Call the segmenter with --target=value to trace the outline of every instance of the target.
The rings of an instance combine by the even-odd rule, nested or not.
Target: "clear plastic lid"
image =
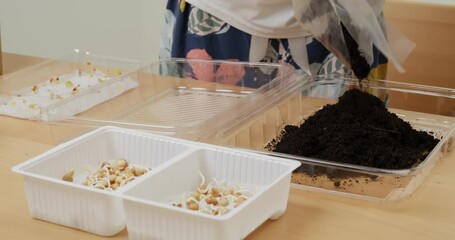
[[[258,104],[257,100],[267,96],[271,96],[295,84],[299,79],[295,77],[293,68],[288,65],[261,63],[254,63],[177,59],[167,59],[152,63],[143,68],[125,75],[90,91],[81,94],[74,98],[48,108],[45,119],[60,124],[66,124],[95,127],[109,125],[146,130],[152,132],[197,140],[213,132],[219,127],[225,125],[250,111],[253,105]],[[75,115],[71,114],[72,109],[93,102],[101,102],[96,99],[109,99]]]

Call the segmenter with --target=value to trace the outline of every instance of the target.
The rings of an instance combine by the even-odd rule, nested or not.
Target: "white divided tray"
[[[35,218],[105,236],[113,236],[127,226],[130,239],[237,239],[245,237],[267,219],[275,219],[282,215],[286,208],[290,184],[291,172],[299,166],[299,162],[182,140],[114,127],[103,127],[58,146],[32,159],[14,167],[12,171],[23,174],[27,199],[31,215]],[[230,184],[244,185],[256,188],[254,195],[238,207],[222,216],[214,216],[172,206],[168,200],[184,192],[194,190],[200,185],[200,172],[208,179],[216,178]],[[109,191],[85,186],[79,183],[62,181],[63,174],[75,169],[81,169],[88,165],[99,167],[102,162],[122,157],[132,164],[150,168],[152,170],[114,191]]]

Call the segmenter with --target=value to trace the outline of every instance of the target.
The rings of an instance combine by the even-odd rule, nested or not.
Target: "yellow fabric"
[[[385,64],[381,64],[371,70],[369,76],[369,81],[385,80],[387,77],[388,64],[387,63]],[[378,97],[382,100],[386,102],[387,100],[387,92],[384,90],[374,89],[370,89],[369,93]]]
[[[182,13],[184,12],[186,4],[186,0],[180,0],[180,9]]]

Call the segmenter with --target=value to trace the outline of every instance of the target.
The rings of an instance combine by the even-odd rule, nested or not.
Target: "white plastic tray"
[[[113,192],[87,187],[78,183],[66,182],[62,180],[63,175],[72,170],[81,169],[89,165],[98,167],[102,162],[120,157],[124,158],[130,162],[142,166],[152,168],[151,172],[159,169],[159,165],[171,160],[189,149],[190,145],[186,143],[173,141],[169,139],[111,128],[104,128],[79,137],[58,146],[28,161],[14,167],[12,171],[20,173],[24,176],[25,187],[30,213],[35,218],[63,225],[104,236],[111,236],[125,228],[125,220],[122,202],[118,195],[124,189],[120,188]],[[139,178],[129,183],[131,184],[140,179]],[[128,188],[128,184],[123,187]]]
[[[131,239],[144,238],[236,239],[244,237],[269,218],[276,219],[285,211],[289,192],[291,172],[301,164],[296,161],[288,160],[182,140],[113,127],[103,127],[58,146],[28,161],[13,167],[13,171],[23,175],[27,199],[31,215],[35,218],[105,236],[115,235],[127,225],[129,234]],[[209,178],[214,177],[233,183],[258,186],[256,194],[243,205],[226,215],[215,217],[173,207],[162,202],[165,198],[194,186],[199,170]],[[87,164],[97,166],[107,159],[123,157],[131,163],[151,168],[151,171],[115,191],[111,192],[61,180],[62,176],[69,171],[82,168]],[[193,226],[185,230],[179,231],[182,235],[175,234],[175,226]],[[123,206],[122,198],[126,199]]]
[[[136,76],[132,72],[142,66],[137,60],[119,59],[91,54],[87,52],[83,52],[76,49],[70,54],[60,58],[48,60],[38,64],[4,76],[0,77],[0,115],[36,120],[49,121],[49,110],[59,106],[63,114],[70,116],[83,112],[101,103],[118,96],[125,92],[138,87]]]
[[[290,184],[290,173],[298,166],[298,162],[282,161],[259,155],[212,147],[202,149],[192,152],[162,171],[154,174],[132,188],[123,195],[127,220],[127,224],[129,239],[193,239],[197,240],[212,239],[241,239],[245,237],[261,224],[268,219],[277,219],[284,213],[286,208]],[[226,181],[227,185],[241,185],[255,188],[255,194],[243,204],[224,215],[214,216],[199,212],[175,207],[169,204],[169,199],[185,192],[194,191],[201,181],[199,171],[208,179],[216,179]]]

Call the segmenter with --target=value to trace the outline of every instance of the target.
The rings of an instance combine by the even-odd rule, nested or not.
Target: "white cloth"
[[[187,2],[221,19],[232,26],[242,31],[257,37],[272,38],[297,38],[311,35],[301,27],[294,15],[294,10],[292,0],[187,0]],[[300,0],[304,2],[309,0]]]
[[[402,35],[394,34],[392,43],[398,43],[399,48],[391,47],[387,41],[383,23],[379,22],[377,18],[382,16],[384,0],[263,0],[187,0],[187,2],[236,28],[253,36],[250,56],[254,61],[264,56],[267,39],[289,39],[290,47],[292,53],[300,52],[295,56],[303,56],[295,60],[305,72],[310,73],[308,63],[303,58],[307,56],[306,49],[301,44],[305,42],[305,37],[313,36],[340,59],[344,65],[350,66],[349,56],[339,22],[341,20],[359,45],[359,49],[370,65],[373,61],[372,45],[376,46],[395,66],[401,72],[405,71],[400,64],[413,48],[414,44]]]

